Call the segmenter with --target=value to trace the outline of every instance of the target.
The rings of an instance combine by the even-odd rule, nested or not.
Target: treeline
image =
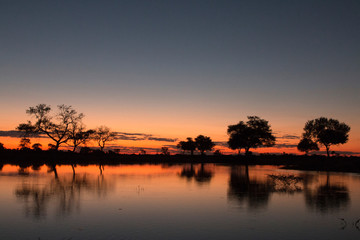
[[[34,122],[30,121],[18,125],[17,130],[22,133],[19,146],[21,150],[30,150],[30,146],[34,151],[41,151],[42,146],[40,143],[36,143],[31,146],[30,137],[45,136],[54,142],[49,144],[47,149],[57,151],[61,145],[69,145],[74,153],[79,146],[85,146],[90,141],[95,141],[102,153],[107,143],[116,139],[116,134],[105,126],[101,126],[94,129],[87,129],[83,123],[84,114],[79,113],[70,106],[64,105],[58,105],[56,113],[53,113],[51,107],[45,104],[38,104],[37,106],[28,108],[25,112],[30,116],[36,120]],[[349,138],[350,127],[344,123],[342,123],[335,119],[321,117],[316,119],[306,122],[302,136],[297,146],[298,150],[308,154],[310,151],[319,150],[319,146],[324,146],[329,157],[331,145],[345,144]],[[243,148],[246,156],[252,153],[249,149],[255,149],[261,147],[273,147],[276,143],[276,139],[272,132],[271,127],[267,121],[256,116],[249,116],[247,122],[241,121],[236,124],[228,126],[227,131],[229,137],[227,144],[230,149],[235,150],[240,154]],[[186,141],[180,141],[176,146],[184,152],[188,151],[192,156],[197,149],[202,156],[208,151],[213,151],[215,144],[211,138],[203,135],[198,135],[194,140],[189,136]],[[168,147],[162,147],[160,152],[164,155],[170,155]],[[81,151],[91,151],[91,148],[83,147]],[[216,150],[213,155],[221,155],[220,151]],[[4,149],[4,145],[0,143],[0,150]],[[146,154],[145,149],[140,152]],[[120,152],[118,148],[115,152]]]

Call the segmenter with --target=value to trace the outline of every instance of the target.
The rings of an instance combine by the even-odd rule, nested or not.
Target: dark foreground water
[[[1,167],[0,176],[0,239],[193,239],[360,239],[360,176],[356,174],[325,173],[280,170],[271,166],[247,167],[243,166],[193,165],[123,165],[115,167],[105,166],[76,167],[74,175],[71,166],[43,167],[35,169],[6,165]]]

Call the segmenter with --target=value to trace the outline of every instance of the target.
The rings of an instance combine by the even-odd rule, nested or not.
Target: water
[[[75,176],[71,166],[43,167],[34,169],[8,165],[3,166],[0,172],[0,239],[240,239],[359,239],[360,235],[360,187],[360,175],[354,174],[305,172],[279,169],[272,166],[246,166],[192,165],[136,165],[75,167]]]

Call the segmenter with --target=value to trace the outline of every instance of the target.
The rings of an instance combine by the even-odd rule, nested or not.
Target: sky
[[[19,139],[7,137],[6,132],[15,129],[17,125],[30,119],[25,110],[40,103],[50,104],[53,108],[60,104],[72,105],[77,111],[85,114],[84,122],[89,129],[104,125],[127,136],[137,133],[141,140],[123,140],[111,143],[126,148],[158,149],[162,146],[175,146],[177,141],[202,134],[210,137],[216,142],[223,143],[227,141],[226,127],[255,115],[267,120],[278,138],[278,145],[272,148],[260,149],[259,152],[281,152],[298,153],[295,147],[306,121],[323,116],[337,119],[351,126],[349,143],[333,148],[339,152],[360,154],[360,2],[347,0],[339,1],[326,0],[320,1],[239,1],[164,1],[35,1],[0,0],[0,115],[0,142],[9,147],[17,147]]]

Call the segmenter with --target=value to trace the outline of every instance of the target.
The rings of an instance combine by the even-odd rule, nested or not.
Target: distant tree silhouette
[[[29,138],[24,137],[22,138],[21,138],[19,146],[21,150],[26,150],[30,149],[30,146],[31,142]]]
[[[297,149],[302,152],[305,152],[306,156],[307,155],[309,151],[315,151],[319,150],[318,145],[310,139],[305,137],[303,137],[300,141],[297,146]]]
[[[168,147],[162,147],[161,149],[161,153],[164,155],[170,155],[170,153]]]
[[[189,137],[188,136],[187,141],[180,141],[177,146],[179,148],[183,150],[184,151],[190,151],[191,153],[192,156],[194,152],[195,149],[196,151],[196,144],[194,140],[193,142],[193,139]]]
[[[80,153],[83,154],[88,154],[92,152],[92,149],[88,147],[83,147],[80,149]]]
[[[142,149],[140,149],[139,155],[146,155],[146,150]]]
[[[228,144],[230,148],[234,150],[238,149],[240,155],[240,151],[243,147],[245,150],[245,154],[249,154],[249,149],[251,148],[266,147],[270,147],[275,145],[275,138],[272,133],[270,126],[267,121],[256,116],[248,116],[248,121],[245,123],[242,121],[235,125],[229,125],[227,131],[229,138]]]
[[[31,107],[25,112],[28,114],[35,117],[36,121],[35,123],[31,123],[31,122],[19,124],[16,130],[22,131],[26,137],[31,134],[43,134],[45,135],[55,142],[54,149],[57,151],[60,145],[66,143],[69,139],[69,134],[70,124],[74,121],[80,121],[83,117],[82,113],[78,114],[71,106],[63,105],[57,105],[58,111],[55,115],[50,116],[51,108],[49,105],[43,104],[39,104],[35,107]]]
[[[85,144],[90,140],[92,136],[95,132],[95,130],[86,130],[84,125],[82,122],[83,115],[79,115],[77,116],[73,116],[70,123],[69,130],[69,139],[73,149],[72,151],[75,152],[77,147],[83,144]]]
[[[196,148],[200,151],[201,155],[204,155],[205,151],[211,151],[215,145],[212,141],[210,137],[205,136],[201,135],[200,135],[195,138],[195,142]]]
[[[223,155],[221,151],[218,149],[214,151],[214,155],[216,156],[220,156]]]
[[[55,145],[53,144],[48,144],[48,150],[57,150]]]
[[[71,151],[75,152],[77,147],[83,144],[86,144],[92,137],[92,135],[96,132],[93,130],[88,130],[86,131],[82,129],[77,129],[79,130],[72,130],[69,138],[71,143],[73,147],[73,150]]]
[[[1,151],[5,150],[5,148],[3,144],[4,143],[0,143],[0,151]]]
[[[32,149],[36,151],[41,151],[42,149],[42,144],[38,143],[36,143],[32,145]]]
[[[313,142],[318,143],[325,146],[328,158],[330,155],[330,146],[333,145],[343,144],[348,141],[349,135],[350,127],[344,123],[341,123],[337,120],[330,118],[321,117],[316,119],[308,121],[305,125],[304,130],[303,138],[307,138],[312,140]]]
[[[105,126],[99,126],[95,131],[93,135],[93,138],[97,143],[100,148],[100,149],[102,152],[105,147],[106,142],[113,141],[115,138],[115,133],[110,131],[110,128],[109,128]]]

